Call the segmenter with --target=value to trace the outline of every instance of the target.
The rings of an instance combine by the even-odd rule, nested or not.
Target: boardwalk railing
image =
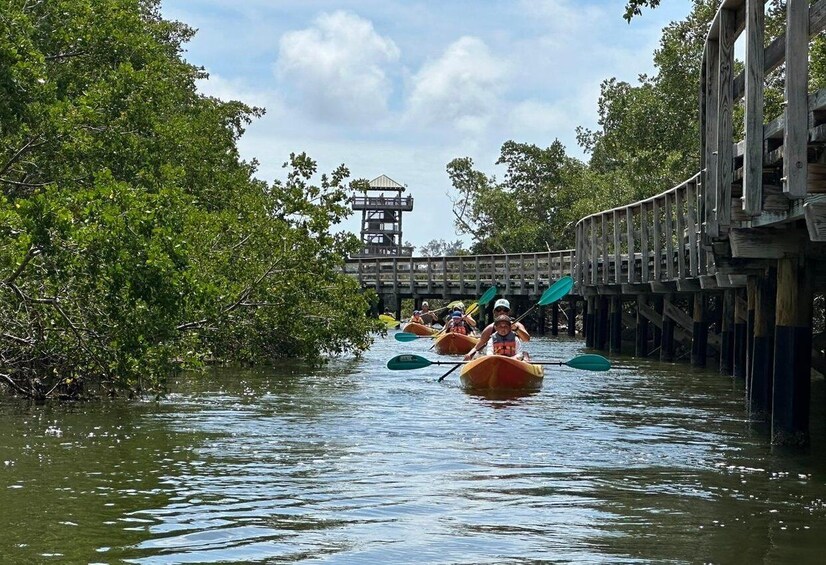
[[[640,284],[682,280],[710,273],[705,253],[700,243],[701,225],[697,222],[699,202],[698,179],[698,174],[678,186],[656,196],[627,205],[588,216],[577,224],[576,263],[574,269],[575,278],[581,286]]]
[[[378,292],[391,292],[403,295],[479,295],[495,283],[505,295],[538,295],[563,276],[571,274],[574,261],[574,249],[549,252],[436,257],[360,258],[349,259],[346,263],[346,273],[356,277],[363,287],[373,288]]]

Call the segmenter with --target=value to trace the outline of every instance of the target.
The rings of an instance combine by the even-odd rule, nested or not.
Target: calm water
[[[172,396],[159,403],[41,407],[5,402],[1,405],[0,561],[11,563],[448,563],[653,562],[822,563],[826,541],[826,448],[822,420],[814,420],[811,452],[786,452],[770,448],[765,431],[749,423],[739,381],[680,365],[664,365],[620,358],[608,374],[551,368],[540,393],[502,400],[469,394],[460,388],[456,371],[441,384],[435,381],[448,367],[391,373],[383,367],[388,358],[400,352],[425,352],[427,339],[403,345],[390,337],[379,340],[363,361],[343,360],[316,372],[301,368],[263,372],[220,371],[179,381]],[[534,358],[565,360],[583,351],[581,341],[537,339],[531,343]],[[823,414],[824,382],[814,381],[816,417]]]

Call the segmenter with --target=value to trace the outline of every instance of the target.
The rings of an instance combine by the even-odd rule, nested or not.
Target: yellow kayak
[[[434,348],[437,354],[443,355],[460,354],[464,355],[473,349],[479,341],[478,337],[449,332],[440,335],[435,339]]]
[[[387,329],[394,329],[399,327],[400,322],[393,317],[385,314],[382,314],[378,316],[380,320],[385,323]]]
[[[510,357],[499,355],[487,355],[475,359],[462,366],[460,373],[460,381],[465,388],[474,390],[509,389],[538,390],[541,386],[544,375],[544,366],[532,364]]]

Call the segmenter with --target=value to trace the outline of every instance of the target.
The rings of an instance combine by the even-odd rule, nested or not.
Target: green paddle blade
[[[407,370],[423,368],[429,366],[433,363],[425,358],[417,355],[407,354],[396,356],[390,359],[387,364],[387,368],[391,370]]]
[[[397,332],[394,336],[397,341],[403,342],[407,342],[414,341],[421,338],[429,338],[432,336],[419,336],[419,335],[407,332]]]
[[[479,306],[485,306],[490,300],[494,298],[498,290],[495,284],[482,295],[477,302]]]
[[[585,354],[583,355],[577,356],[565,363],[567,366],[578,369],[593,371],[608,371],[611,367],[610,361],[604,357],[594,354]]]
[[[550,304],[559,300],[569,293],[572,288],[574,283],[572,277],[566,276],[555,283],[543,293],[538,304],[540,306],[544,306]]]

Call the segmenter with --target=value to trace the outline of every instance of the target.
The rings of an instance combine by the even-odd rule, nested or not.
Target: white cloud
[[[281,39],[276,71],[288,90],[294,92],[301,107],[322,120],[350,122],[380,118],[386,113],[392,86],[384,67],[398,60],[400,54],[395,42],[381,36],[375,31],[371,22],[349,12],[337,11],[320,15],[311,28],[285,33]]]
[[[425,64],[412,80],[412,89],[408,104],[408,118],[411,123],[422,123],[426,125],[449,125],[466,132],[479,132],[485,128],[498,107],[506,72],[504,63],[492,55],[486,44],[478,38],[465,36],[452,43],[439,59]]]

